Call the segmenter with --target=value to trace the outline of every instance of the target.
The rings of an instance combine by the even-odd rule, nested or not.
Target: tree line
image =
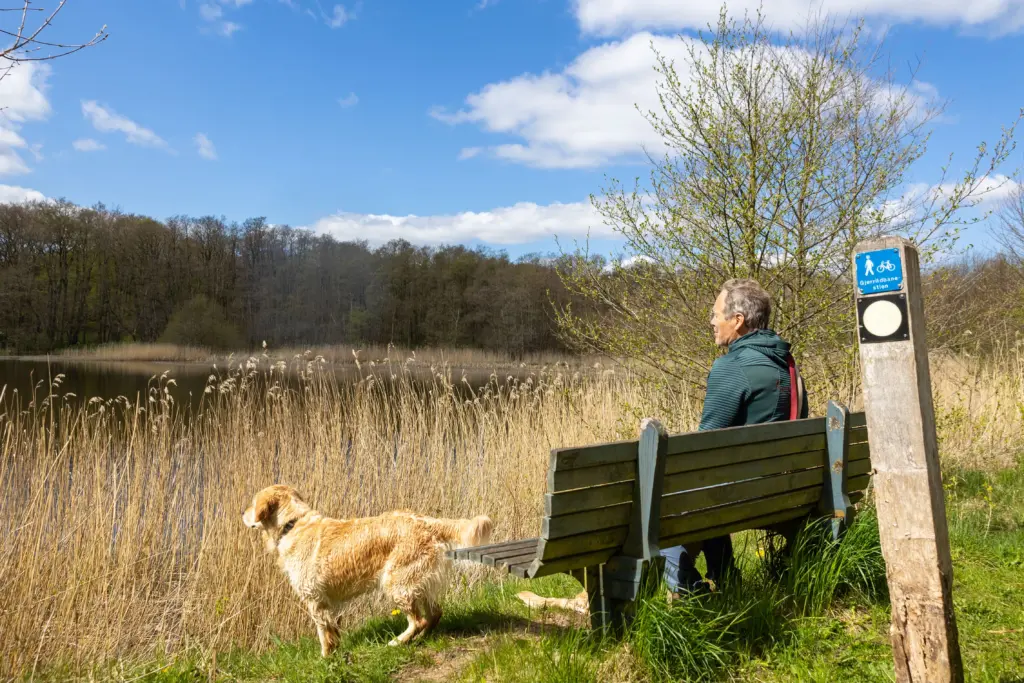
[[[454,246],[428,248],[396,240],[374,249],[365,242],[344,242],[303,229],[271,225],[262,217],[231,224],[220,218],[176,216],[164,222],[98,207],[82,208],[65,201],[0,206],[0,347],[15,353],[39,353],[63,348],[126,341],[191,343],[223,348],[316,344],[395,344],[407,347],[473,347],[521,355],[528,352],[565,349],[556,332],[551,303],[568,304],[570,298],[550,262],[537,254],[512,261],[505,253]]]
[[[179,216],[166,221],[60,201],[0,205],[0,349],[14,353],[38,353],[103,343],[165,341],[234,350],[258,348],[264,341],[275,347],[311,344],[395,344],[405,347],[482,348],[516,356],[535,351],[607,350],[581,344],[559,326],[558,315],[571,310],[610,330],[621,325],[618,303],[626,297],[638,311],[654,307],[644,296],[654,268],[640,260],[626,273],[602,255],[530,255],[513,261],[505,253],[459,246],[418,247],[400,239],[372,249],[366,242],[344,242],[303,229],[269,225],[262,217],[231,224],[220,218]],[[1002,252],[929,269],[925,279],[929,343],[934,347],[977,347],[1014,341],[1024,326],[1024,265],[1017,233],[1003,228]],[[607,288],[623,287],[616,296],[595,297],[571,290],[581,268],[598,275]],[[707,310],[716,293],[719,273],[693,274],[705,295],[693,305]],[[666,345],[685,345],[678,329],[658,327]],[[692,330],[712,351],[705,324],[694,321]],[[1021,231],[1012,211],[1001,213],[1003,222]],[[840,345],[853,349],[853,329],[846,330]],[[1011,206],[1024,206],[1024,193],[1017,192]],[[674,316],[685,317],[686,308],[677,305]],[[658,315],[673,316],[659,304]]]

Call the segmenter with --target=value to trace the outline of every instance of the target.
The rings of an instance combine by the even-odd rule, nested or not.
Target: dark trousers
[[[700,583],[702,579],[695,565],[696,556],[703,550],[707,566],[706,578],[717,584],[735,566],[731,536],[725,535],[689,545],[661,549],[660,554],[666,558],[665,567],[665,577],[669,587],[674,592],[692,589]]]

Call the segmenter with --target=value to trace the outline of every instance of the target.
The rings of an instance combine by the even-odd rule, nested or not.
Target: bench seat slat
[[[633,490],[634,486],[633,482],[623,482],[621,483],[557,493],[549,493],[545,494],[544,516],[552,517],[590,510],[623,503],[632,502]]]
[[[506,556],[502,557],[490,558],[492,561],[484,563],[500,568],[507,568],[512,565],[525,564],[531,563],[536,557],[536,548],[531,552],[522,552],[516,555]]]
[[[446,556],[452,559],[478,561],[480,557],[483,553],[501,551],[507,549],[531,545],[535,546],[538,538],[531,539],[511,540],[500,543],[481,546],[472,546],[450,550],[446,552]]]
[[[823,472],[817,469],[774,475],[744,482],[722,485],[663,496],[661,500],[661,514],[662,518],[715,506],[738,502],[747,499],[760,498],[822,484]]]
[[[638,446],[638,440],[630,440],[579,447],[553,449],[550,454],[549,461],[549,471],[563,471],[581,468],[633,461],[637,460]]]
[[[519,578],[525,579],[529,578],[529,571],[531,564],[527,563],[528,564],[521,564],[509,565],[508,568],[509,573]]]
[[[496,547],[486,548],[469,548],[468,558],[478,562],[483,562],[484,557],[511,552],[517,552],[526,548],[535,549],[539,538],[535,538],[518,541],[505,543]]]
[[[662,548],[670,547],[751,529],[758,529],[765,528],[777,523],[803,517],[814,510],[817,505],[806,505],[801,507],[792,508],[770,514],[743,520],[697,531],[684,533],[674,536],[665,536],[660,539],[659,544]]]
[[[669,537],[730,524],[746,519],[772,514],[818,502],[821,498],[822,484],[799,490],[757,499],[744,501],[714,508],[710,508],[661,520],[661,535]]]
[[[613,550],[621,547],[628,533],[629,526],[622,526],[608,529],[555,539],[541,539],[538,545],[537,557],[546,562],[551,560],[569,556],[595,552],[609,549]]]
[[[848,424],[851,429],[866,428],[867,425],[866,420],[866,414],[863,410],[858,412],[850,413],[848,420]]]
[[[696,452],[675,455],[666,457],[665,474],[668,475],[704,469],[717,466],[737,464],[785,455],[814,451],[824,451],[826,447],[826,440],[824,432],[765,442],[761,442],[732,447],[717,448]]]
[[[801,420],[769,423],[679,434],[669,436],[666,454],[669,456],[696,452],[716,448],[734,447],[761,442],[825,433],[825,418],[813,418]]]
[[[637,472],[637,465],[635,460],[591,467],[563,470],[549,470],[547,477],[548,491],[553,493],[563,491],[618,482],[635,480]]]
[[[542,522],[541,537],[553,539],[629,524],[632,506],[631,502],[567,515],[553,517],[545,517]]]
[[[728,465],[665,476],[663,491],[664,495],[716,485],[730,483],[793,471],[823,467],[826,461],[824,450],[805,453],[799,453],[732,465]]]
[[[536,578],[576,569],[598,565],[608,561],[615,553],[615,548],[608,549],[545,561],[535,560],[527,566],[525,577]],[[524,565],[512,565],[509,570],[514,574],[520,575],[514,570]]]

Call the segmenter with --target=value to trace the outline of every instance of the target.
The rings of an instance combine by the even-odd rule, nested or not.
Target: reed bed
[[[424,366],[446,365],[461,368],[501,368],[534,367],[591,368],[602,361],[596,357],[576,355],[554,351],[530,352],[515,356],[502,352],[468,348],[462,349],[429,348],[410,349],[389,345],[369,345],[356,349],[349,345],[326,345],[318,347],[274,349],[270,354],[271,359],[288,361],[297,356],[310,355],[323,358],[328,363],[343,365],[374,362],[387,362],[393,359],[411,359],[413,364]],[[203,347],[186,346],[166,343],[113,343],[86,348],[64,349],[57,354],[64,359],[123,362],[128,361],[191,363],[226,362],[231,356],[245,358],[249,357],[249,352],[238,350],[232,354]]]
[[[640,417],[657,416],[672,432],[693,429],[698,422],[701,398],[643,381],[623,370],[582,373],[544,366],[522,379],[494,374],[486,387],[474,387],[446,365],[435,365],[428,380],[411,370],[412,360],[387,360],[353,382],[340,382],[322,357],[293,358],[293,366],[264,354],[249,358],[209,377],[203,401],[196,413],[177,410],[169,391],[174,377],[153,376],[147,397],[136,404],[126,398],[71,401],[61,394],[59,375],[34,396],[5,401],[0,387],[0,412],[0,524],[6,530],[0,560],[0,677],[16,677],[56,668],[78,676],[108,661],[133,662],[198,650],[206,655],[232,646],[264,651],[276,637],[287,639],[310,634],[310,624],[255,534],[243,526],[240,515],[255,491],[275,481],[294,485],[316,508],[335,516],[368,515],[399,507],[442,516],[490,515],[495,521],[495,540],[538,533],[549,450],[556,447],[634,438]],[[952,359],[933,364],[943,457],[958,465],[993,468],[1009,462],[1024,419],[1024,364],[1019,346],[992,360]],[[357,620],[381,607],[367,600],[355,602],[347,618]],[[285,373],[297,373],[299,385],[282,382]],[[814,396],[817,413],[827,397]]]
[[[643,412],[651,401],[641,385],[624,376],[606,375],[598,385],[577,374],[543,369],[521,381],[496,376],[483,388],[470,387],[448,368],[439,367],[426,382],[404,364],[389,363],[354,383],[340,383],[319,358],[292,369],[259,357],[248,359],[223,376],[211,375],[200,411],[188,416],[177,410],[169,391],[173,377],[155,376],[143,402],[93,399],[75,408],[61,396],[59,375],[25,406],[13,406],[0,417],[0,519],[7,530],[0,556],[0,646],[5,676],[60,664],[78,672],[99,661],[195,648],[266,647],[272,634],[290,639],[309,632],[309,624],[256,535],[242,525],[241,512],[258,489],[275,482],[291,483],[317,508],[335,516],[368,515],[399,507],[444,516],[492,515],[498,538],[537,533],[548,451],[553,447],[631,437],[636,422],[618,419],[627,406]],[[300,374],[299,390],[286,390],[281,379],[286,371]]]

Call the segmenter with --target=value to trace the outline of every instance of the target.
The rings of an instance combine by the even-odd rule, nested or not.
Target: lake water
[[[0,390],[3,394],[2,404],[9,407],[16,396],[24,409],[32,399],[33,390],[38,401],[47,396],[47,388],[56,376],[63,375],[59,387],[53,390],[56,395],[75,395],[66,400],[73,404],[95,397],[110,399],[123,396],[134,402],[140,398],[144,401],[151,387],[157,386],[157,378],[165,373],[176,382],[167,388],[178,406],[197,408],[203,396],[210,375],[215,374],[223,380],[229,374],[222,364],[215,370],[212,363],[180,363],[137,361],[87,361],[52,358],[48,360],[0,357]],[[355,382],[368,375],[387,376],[392,371],[382,364],[374,367],[364,365],[361,371],[352,365],[327,366],[340,382]],[[491,371],[475,369],[464,372],[471,387],[476,388],[491,382]],[[409,370],[415,380],[429,381],[431,374],[430,368],[414,367]],[[469,388],[461,381],[463,370],[453,369],[451,374],[456,390],[468,392]],[[284,373],[285,385],[297,386],[299,380],[298,373],[293,366]],[[501,370],[499,382],[504,383],[509,375],[520,376],[525,374]],[[264,376],[266,368],[260,367],[260,374]]]

